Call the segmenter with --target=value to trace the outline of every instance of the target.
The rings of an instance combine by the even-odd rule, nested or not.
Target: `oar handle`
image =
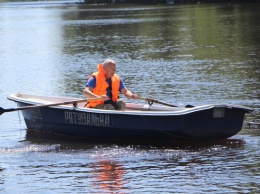
[[[173,107],[178,107],[178,106],[170,104],[165,102],[150,98],[144,97],[140,97],[139,95],[138,99],[139,99],[147,101],[151,106],[152,103],[156,103],[168,106]]]
[[[21,110],[31,109],[36,108],[40,108],[52,106],[64,105],[71,104],[75,104],[75,103],[91,101],[98,100],[102,100],[102,98],[100,97],[96,98],[92,98],[76,100],[61,102],[57,103],[43,104],[27,106],[15,108],[3,109],[5,108],[0,107],[0,115],[4,113],[5,112],[9,112]]]

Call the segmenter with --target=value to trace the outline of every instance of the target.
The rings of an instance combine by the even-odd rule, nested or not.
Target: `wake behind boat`
[[[127,103],[125,111],[111,110],[105,110],[85,108],[86,101],[81,99],[65,97],[50,97],[16,93],[8,96],[8,99],[17,103],[20,108],[14,109],[2,109],[2,113],[21,109],[26,125],[29,130],[34,130],[68,136],[84,138],[94,141],[175,141],[175,140],[205,142],[226,139],[238,133],[242,128],[245,113],[251,112],[253,110],[244,106],[220,104],[212,104],[188,108],[160,106],[152,105],[152,103],[144,104],[139,104]]]

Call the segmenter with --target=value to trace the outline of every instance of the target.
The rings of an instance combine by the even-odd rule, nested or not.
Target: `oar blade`
[[[189,104],[184,107],[186,108],[192,108],[196,106],[190,105]]]
[[[0,115],[2,115],[5,111],[5,109],[1,107],[0,108]]]

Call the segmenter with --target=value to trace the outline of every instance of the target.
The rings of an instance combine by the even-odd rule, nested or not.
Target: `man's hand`
[[[137,94],[132,94],[131,97],[133,99],[138,99],[139,98]]]
[[[104,101],[111,99],[105,94],[101,96]]]

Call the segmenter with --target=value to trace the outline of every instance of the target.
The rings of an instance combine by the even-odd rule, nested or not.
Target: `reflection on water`
[[[257,183],[257,176],[259,172],[259,152],[256,151],[259,145],[259,139],[247,136],[227,140],[216,143],[205,145],[197,145],[181,147],[174,145],[147,145],[94,144],[89,144],[82,142],[60,137],[56,137],[49,134],[44,135],[39,133],[28,134],[26,139],[18,144],[15,148],[6,148],[0,149],[1,156],[0,163],[2,179],[0,179],[4,186],[2,191],[11,192],[19,192],[19,190],[26,192],[38,191],[37,192],[53,190],[57,193],[68,192],[109,193],[122,193],[135,192],[139,193],[148,192],[180,193],[184,191],[191,193],[203,192],[207,193],[212,192],[230,192],[237,191],[245,193],[250,192],[256,192],[259,185]],[[16,187],[8,187],[9,184],[16,185]],[[8,163],[2,161],[9,161]]]
[[[124,184],[123,176],[125,173],[124,169],[123,168],[118,162],[114,161],[105,160],[103,161],[99,161],[98,164],[99,165],[93,166],[93,174],[95,177],[97,181],[94,182],[95,187],[99,187],[103,190],[102,193],[108,193],[106,192],[113,193],[121,193],[125,183]]]
[[[146,94],[162,98],[173,97],[167,100],[183,103],[185,98],[187,103],[227,102],[248,105],[252,103],[259,105],[259,56],[259,48],[257,44],[260,40],[256,35],[259,28],[258,20],[260,16],[255,8],[246,9],[242,6],[216,7],[195,6],[179,8],[162,7],[157,9],[133,10],[112,9],[82,11],[76,15],[72,12],[64,14],[65,21],[70,23],[64,26],[64,39],[69,41],[65,47],[68,55],[77,56],[78,62],[75,68],[79,68],[73,81],[81,86],[85,84],[85,80],[88,74],[95,70],[97,63],[108,57],[115,58],[118,64],[118,71],[130,88],[141,94]],[[68,92],[81,94],[79,89],[66,85]],[[137,80],[142,87],[137,87],[133,80]],[[245,28],[250,23],[254,29]],[[160,93],[150,87],[152,86],[160,90]],[[239,18],[243,16],[243,25]],[[70,73],[67,77],[74,78]]]
[[[244,140],[238,139],[233,139],[227,140],[211,145],[203,145],[189,146],[181,149],[175,146],[141,145],[91,144],[92,145],[81,142],[72,142],[66,141],[62,138],[56,138],[50,139],[50,135],[43,136],[35,134],[35,138],[29,139],[21,143],[17,150],[22,149],[27,151],[12,153],[1,152],[2,157],[8,159],[17,158],[15,161],[11,160],[8,164],[2,165],[2,174],[7,178],[1,179],[8,184],[10,177],[10,166],[16,165],[13,172],[16,178],[14,182],[25,191],[31,192],[33,187],[39,192],[43,184],[46,191],[50,189],[59,192],[65,191],[76,192],[105,193],[152,192],[179,193],[189,190],[190,193],[205,192],[230,192],[235,191],[246,192],[250,191],[255,192],[258,186],[257,182],[252,182],[258,174],[258,155],[252,155],[252,151],[256,149],[259,145],[259,140],[251,137],[250,148]],[[25,149],[33,145],[37,146],[40,150]],[[27,179],[35,180],[30,183],[30,187],[26,187],[27,183]],[[55,149],[51,146],[57,145]],[[15,165],[18,158],[19,162]],[[246,176],[251,179],[245,179]],[[14,191],[18,191],[14,187]]]
[[[1,58],[3,57],[1,82],[14,86],[16,77],[23,83],[22,90],[30,93],[77,96],[82,97],[82,91],[85,85],[87,76],[96,70],[96,65],[108,57],[115,59],[118,65],[118,72],[130,89],[141,95],[147,95],[174,103],[196,104],[222,102],[240,104],[259,107],[259,40],[258,32],[259,28],[259,14],[258,7],[250,5],[236,5],[232,6],[218,5],[151,7],[136,8],[108,7],[100,9],[90,9],[83,5],[79,5],[44,7],[40,5],[34,8],[21,4],[8,9],[4,6],[1,22],[0,41],[4,46],[0,48]],[[14,21],[16,28],[11,27]],[[11,67],[12,73],[8,73]],[[30,80],[35,80],[34,84]]]

